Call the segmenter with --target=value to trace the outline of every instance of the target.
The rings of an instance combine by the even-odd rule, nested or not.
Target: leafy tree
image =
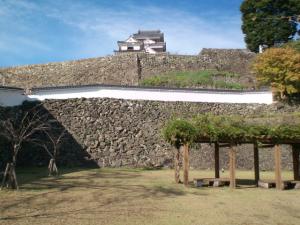
[[[300,9],[300,0],[244,0],[240,8],[242,15],[242,22],[243,20],[242,29],[245,36],[245,41],[249,49],[254,52],[258,52],[259,48],[259,45],[266,45],[269,47],[271,47],[278,43],[285,43],[293,39],[299,30],[300,29],[296,27],[299,21]]]
[[[253,65],[253,68],[257,78],[258,82],[263,85],[271,85],[272,88],[280,94],[280,98],[284,99],[290,95],[300,92],[300,54],[295,50],[291,48],[271,48],[262,53],[257,56]]]

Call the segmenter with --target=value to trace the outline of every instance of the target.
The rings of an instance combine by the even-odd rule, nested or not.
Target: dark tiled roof
[[[145,38],[154,39],[160,39],[164,37],[164,34],[159,30],[147,30],[143,31],[139,30],[138,33],[134,34],[133,33],[133,38],[138,39],[147,39]]]
[[[158,42],[154,43],[148,44],[148,46],[162,46],[163,47],[167,44],[164,42]]]
[[[16,87],[5,86],[1,86],[0,84],[0,89],[14,90],[22,90],[22,91],[25,89]]]
[[[122,42],[119,41],[118,43],[119,47],[121,45],[125,45],[131,47],[135,46],[139,45],[137,46],[142,46],[143,44],[143,42],[137,42],[133,43],[127,42],[122,41],[124,42],[120,41]]]

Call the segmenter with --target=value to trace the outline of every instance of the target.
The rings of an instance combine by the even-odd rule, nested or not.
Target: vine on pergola
[[[163,134],[166,141],[175,146],[177,150],[175,154],[175,161],[174,165],[175,169],[175,182],[179,184],[179,150],[183,145],[184,161],[184,174],[188,174],[188,145],[194,143],[202,143],[200,142],[213,143],[220,142],[234,144],[267,142],[270,143],[275,144],[288,141],[297,143],[300,142],[300,114],[294,113],[292,114],[288,114],[276,116],[262,117],[223,116],[218,116],[209,114],[199,115],[189,119],[172,119],[166,124],[163,130]],[[185,185],[188,185],[188,178],[184,176]]]
[[[244,142],[258,142],[266,140],[271,141],[275,143],[282,140],[300,140],[300,115],[298,114],[285,115],[284,117],[272,116],[268,118],[266,117],[253,117],[229,116],[219,116],[208,114],[196,116],[190,119],[174,119],[169,121],[164,128],[163,133],[166,141],[175,146],[199,142],[206,140],[210,142],[225,142],[238,144]]]
[[[180,183],[180,152],[180,148],[183,146],[193,142],[195,137],[196,137],[196,130],[192,124],[187,121],[179,119],[175,119],[175,120],[170,121],[163,131],[164,136],[166,140],[174,146],[175,146],[174,162],[175,180],[176,183]],[[188,151],[187,147],[184,150]]]

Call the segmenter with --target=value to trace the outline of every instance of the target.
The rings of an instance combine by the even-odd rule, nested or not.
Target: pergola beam
[[[225,143],[223,143],[221,144],[218,142],[219,147],[230,147],[232,145]]]
[[[235,140],[237,144],[253,144],[254,141],[260,142],[261,143],[265,145],[271,145],[267,147],[271,147],[277,144],[300,144],[300,140],[297,139],[293,140],[288,139],[284,140],[283,139],[281,140],[275,139],[277,140],[267,139],[255,139],[257,140]],[[195,141],[195,143],[211,143],[211,140],[207,138],[200,138]],[[229,141],[227,140],[218,140],[219,144],[220,142],[220,147],[227,147],[229,146]],[[227,144],[228,146],[226,146]]]
[[[259,148],[272,148],[276,145],[274,144],[263,144],[262,146],[261,144]]]

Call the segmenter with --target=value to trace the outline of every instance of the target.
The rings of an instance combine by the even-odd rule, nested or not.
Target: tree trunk
[[[180,148],[176,148],[175,151],[174,158],[174,162],[175,178],[175,183],[179,183],[181,182],[180,179],[180,164],[179,166],[180,158]]]
[[[15,168],[14,163],[7,163],[5,171],[2,182],[1,187],[1,191],[4,187],[8,188],[13,189],[19,189],[16,175],[15,170]]]
[[[49,176],[51,176],[55,174],[56,175],[58,175],[58,170],[56,164],[56,162],[54,158],[51,158],[49,164],[48,168],[49,172]]]

